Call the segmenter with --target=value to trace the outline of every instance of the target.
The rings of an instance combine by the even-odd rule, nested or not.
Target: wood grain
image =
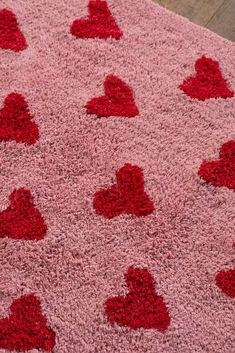
[[[207,28],[208,28],[217,33],[218,33],[224,37],[229,39],[235,42],[235,1],[233,0],[228,0],[224,2],[224,3],[210,20],[207,24]]]
[[[153,0],[162,6],[187,18],[193,22],[199,25],[206,27],[219,34],[231,40],[235,41],[235,0],[172,0]]]

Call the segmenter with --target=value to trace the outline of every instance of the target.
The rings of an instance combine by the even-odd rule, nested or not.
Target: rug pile
[[[234,44],[163,9],[149,0],[56,0],[24,0],[20,1],[2,0],[0,6],[0,186],[0,352],[107,353],[233,353],[235,345],[234,299],[235,295],[235,97]]]

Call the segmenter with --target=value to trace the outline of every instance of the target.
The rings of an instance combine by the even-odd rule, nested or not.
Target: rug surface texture
[[[235,48],[234,44],[165,10],[149,0],[0,0],[0,266],[0,353],[14,352],[95,353],[235,353],[235,67]]]

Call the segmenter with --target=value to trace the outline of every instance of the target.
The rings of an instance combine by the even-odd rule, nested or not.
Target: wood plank
[[[221,6],[211,20],[208,22],[207,27],[208,28],[213,31],[228,39],[229,39],[235,42],[235,1],[233,0],[225,0],[224,4]]]
[[[153,0],[158,3],[160,3],[158,4],[174,12],[176,12],[177,7],[178,3],[177,1],[173,0]]]
[[[205,26],[215,14],[216,12],[221,6],[224,2],[224,0],[211,0],[207,1],[203,0],[154,0],[161,5],[187,18],[193,22],[200,25]]]
[[[224,2],[224,0],[212,0],[208,1],[202,0],[199,1],[195,0],[195,6],[191,17],[190,20],[195,23],[202,26],[205,26],[215,14],[222,5]]]

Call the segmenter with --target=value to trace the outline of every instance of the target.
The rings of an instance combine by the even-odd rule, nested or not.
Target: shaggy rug
[[[1,0],[0,7],[0,235],[0,352],[109,353],[235,353],[235,322],[234,318],[235,276],[234,260],[235,256],[235,70],[235,45],[161,8],[149,0],[20,0]]]

